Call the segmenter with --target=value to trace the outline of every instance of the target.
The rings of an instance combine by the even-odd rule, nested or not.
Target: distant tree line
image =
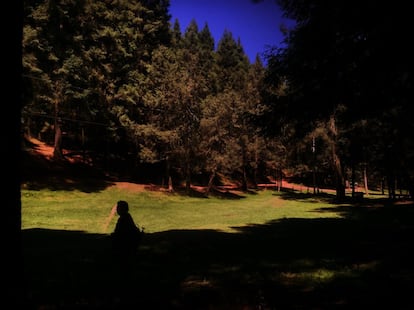
[[[356,1],[321,5],[319,1],[276,1],[286,14],[297,22],[295,28],[286,31],[285,48],[275,47],[266,52],[267,66],[258,55],[254,63],[250,63],[239,39],[234,38],[230,30],[225,30],[217,45],[206,23],[201,29],[193,19],[182,34],[178,19],[171,23],[168,0],[119,0],[109,1],[67,0],[25,0],[23,30],[23,85],[22,134],[38,137],[54,146],[55,160],[65,160],[63,149],[76,150],[95,164],[142,181],[156,182],[160,184],[184,184],[187,190],[196,182],[207,186],[207,194],[214,185],[226,178],[236,180],[244,190],[270,178],[277,180],[286,175],[293,176],[311,186],[335,186],[338,198],[344,198],[346,184],[361,183],[372,186],[386,186],[391,198],[396,198],[398,189],[413,190],[413,124],[410,113],[412,74],[406,65],[411,56],[402,21],[397,18],[400,12],[375,3],[374,8]],[[390,24],[383,25],[385,15]],[[386,45],[384,39],[393,41]]]

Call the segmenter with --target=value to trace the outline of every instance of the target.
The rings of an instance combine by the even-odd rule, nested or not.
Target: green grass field
[[[155,191],[132,191],[115,187],[104,187],[95,191],[43,189],[31,190],[22,188],[22,232],[24,263],[24,279],[27,285],[27,305],[34,309],[155,309],[353,309],[363,306],[369,308],[381,306],[396,309],[407,309],[414,305],[409,289],[413,284],[413,245],[412,240],[414,212],[412,203],[398,205],[389,203],[381,197],[372,196],[357,204],[336,204],[328,194],[316,196],[290,191],[280,192],[265,190],[225,197],[200,198]],[[110,256],[109,233],[113,230],[117,217],[113,218],[105,230],[105,225],[113,205],[120,199],[129,201],[131,214],[137,223],[145,228],[146,236],[136,258],[123,274]]]
[[[128,201],[133,218],[149,232],[157,232],[175,229],[213,229],[223,231],[230,231],[237,227],[255,224],[263,224],[269,221],[284,218],[302,218],[339,217],[339,213],[334,210],[327,212],[319,211],[330,206],[329,202],[320,199],[292,200],[283,199],[283,194],[271,190],[259,191],[254,194],[241,194],[230,199],[213,197],[206,199],[162,192],[150,191],[135,192],[114,187],[110,187],[100,192],[86,193],[78,190],[72,191],[60,191],[46,190],[38,191],[22,190],[22,225],[23,229],[30,228],[58,229],[96,233],[107,233],[113,230],[117,218],[114,217],[106,230],[105,225],[113,205],[119,200],[124,200]]]

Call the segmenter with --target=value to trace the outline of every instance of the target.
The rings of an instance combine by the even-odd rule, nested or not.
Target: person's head
[[[117,202],[117,212],[120,216],[121,215],[128,213],[129,209],[128,204],[126,201],[121,200]]]

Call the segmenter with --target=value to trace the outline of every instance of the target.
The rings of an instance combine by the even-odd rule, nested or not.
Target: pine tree
[[[53,119],[54,137],[54,159],[63,160],[62,145],[62,117],[71,115],[75,108],[73,104],[85,98],[86,92],[81,88],[85,82],[85,73],[81,52],[81,44],[80,40],[81,32],[79,25],[83,22],[81,13],[84,9],[84,2],[70,0],[59,3],[52,1],[44,1],[25,8],[25,13],[23,33],[23,75],[27,84],[31,86],[32,90],[39,91],[39,96],[27,96],[32,102],[25,102],[23,113],[29,119],[31,114],[42,112]]]

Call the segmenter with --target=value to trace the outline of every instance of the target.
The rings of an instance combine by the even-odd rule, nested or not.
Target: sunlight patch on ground
[[[294,272],[293,271],[280,273],[279,278],[284,285],[290,286],[301,285],[306,283],[308,286],[310,282],[313,286],[315,285],[326,284],[338,278],[356,278],[360,277],[361,273],[368,271],[374,270],[378,267],[379,263],[378,261],[372,261],[367,263],[355,264],[348,267],[334,268],[317,268],[310,270],[306,271]],[[310,266],[309,262],[307,265]]]

